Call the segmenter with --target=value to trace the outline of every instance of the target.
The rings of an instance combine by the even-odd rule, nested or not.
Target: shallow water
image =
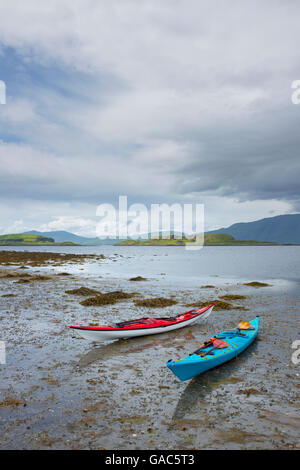
[[[61,277],[55,276],[49,281],[18,285],[11,279],[1,279],[1,296],[12,292],[17,297],[5,298],[0,296],[1,340],[6,341],[7,363],[0,366],[0,423],[1,427],[0,448],[13,449],[20,448],[165,449],[224,448],[295,448],[299,443],[300,426],[299,409],[299,366],[292,363],[292,342],[300,338],[299,313],[299,261],[300,247],[206,247],[198,252],[189,252],[179,247],[42,247],[46,251],[102,253],[107,256],[107,260],[74,265],[33,269],[43,272],[69,271],[73,276]],[[66,326],[72,324],[87,324],[91,321],[106,323],[145,315],[162,316],[187,310],[184,304],[199,300],[212,300],[227,293],[236,293],[249,296],[245,300],[232,302],[250,309],[213,312],[207,321],[172,333],[94,345],[79,337]],[[238,358],[191,381],[181,383],[165,366],[167,360],[183,357],[214,333],[235,326],[239,320],[250,320],[257,314],[261,314],[261,327],[258,340]],[[174,295],[179,305],[157,310],[138,308],[129,300],[107,307],[82,307],[78,297],[65,294],[65,290],[81,286],[94,288],[104,292],[119,289],[130,292],[136,291],[145,297]],[[245,287],[242,282],[263,281],[272,285],[264,288]],[[146,277],[146,282],[130,282],[129,278],[138,275]],[[200,289],[206,284],[214,285],[215,289]]]
[[[110,259],[103,263],[88,263],[82,268],[85,274],[97,276],[102,274],[118,278],[127,278],[138,274],[144,276],[164,280],[164,276],[168,276],[168,282],[189,283],[198,283],[204,281],[214,281],[221,284],[225,281],[230,282],[240,282],[248,280],[300,281],[300,246],[265,246],[207,247],[194,251],[189,251],[182,247],[166,247],[144,246],[137,247],[127,246],[105,246],[79,247],[26,247],[27,251],[40,251],[70,253],[103,254]],[[24,247],[1,247],[1,249],[23,251]],[[78,269],[76,265],[71,271],[78,273]]]

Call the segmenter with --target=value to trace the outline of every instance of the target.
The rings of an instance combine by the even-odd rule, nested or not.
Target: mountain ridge
[[[252,222],[241,222],[233,224],[231,226],[207,232],[205,233],[223,233],[231,235],[235,238],[241,240],[253,240],[269,242],[275,242],[283,244],[300,244],[300,214],[286,214],[257,220]]]
[[[282,244],[300,244],[300,214],[287,214],[266,218],[260,219],[250,222],[240,222],[218,229],[205,232],[207,234],[216,234],[221,233],[231,235],[237,240],[245,241],[246,240],[254,240],[260,242],[272,242]],[[72,242],[81,245],[91,246],[104,245],[114,245],[124,240],[118,239],[105,239],[84,237],[65,231],[54,231],[42,232],[33,230],[25,233],[43,236],[53,238],[57,243],[66,242]]]

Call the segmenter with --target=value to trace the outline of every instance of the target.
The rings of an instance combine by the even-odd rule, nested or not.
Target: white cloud
[[[2,234],[11,233],[11,234],[23,232],[24,230],[24,221],[21,219],[17,219],[19,220],[15,220],[11,225],[5,227],[5,229],[3,228],[1,232]]]
[[[19,124],[28,124],[33,125],[36,118],[36,114],[33,103],[23,98],[17,99],[10,100],[9,105],[4,106],[1,110],[0,119],[3,126],[6,126],[12,123]]]
[[[267,217],[271,217],[283,214],[288,214],[293,212],[291,205],[287,202],[274,199],[268,200],[257,200],[241,202],[233,198],[225,198],[213,196],[205,198],[205,226],[207,231],[218,229],[222,227],[226,227],[238,222],[252,222]]]
[[[55,218],[49,222],[40,226],[39,230],[47,232],[48,231],[64,230],[74,232],[79,235],[86,236],[86,235],[91,236],[96,236],[96,221],[91,219],[80,217],[69,216],[59,216]]]

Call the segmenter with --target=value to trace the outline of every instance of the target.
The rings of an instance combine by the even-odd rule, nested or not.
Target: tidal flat
[[[238,256],[241,261],[250,252],[249,259],[253,257],[254,247],[208,248],[203,250],[203,265],[197,277],[196,267],[191,278],[186,274],[191,262],[183,248],[131,247],[97,247],[97,251],[69,248],[63,254],[58,247],[39,255],[37,251],[0,251],[0,340],[6,343],[6,364],[0,364],[0,399],[1,449],[220,449],[296,449],[300,446],[299,386],[300,366],[292,362],[292,342],[300,338],[299,313],[299,280],[294,251],[290,258],[291,267],[281,279],[270,264],[270,274],[261,271],[257,278],[254,271],[229,273],[220,266],[220,256]],[[237,326],[239,320],[250,320],[258,314],[261,318],[261,328],[257,339],[251,347],[236,359],[191,381],[181,382],[165,367],[168,360],[184,357],[217,332]],[[110,324],[120,321],[147,316],[163,317],[187,311],[187,306],[214,301],[220,302],[207,321],[169,333],[95,344],[81,338],[68,325]],[[262,253],[282,248],[286,260],[287,247],[256,247]],[[215,259],[215,253],[215,249],[220,255],[208,272],[206,257]],[[113,302],[84,302],[101,295]],[[267,284],[259,288],[246,284],[252,281]],[[140,282],[132,282],[132,278],[141,278]]]

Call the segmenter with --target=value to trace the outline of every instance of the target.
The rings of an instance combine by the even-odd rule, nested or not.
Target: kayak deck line
[[[175,361],[168,361],[171,362],[188,361],[192,361],[204,359],[211,359],[204,356],[202,357],[201,355],[194,353],[193,353],[187,357],[179,359]],[[228,347],[224,348],[217,353],[213,353],[214,357],[218,357],[218,356],[226,353],[239,347],[238,346],[238,345],[230,343],[225,336]],[[253,331],[251,335],[248,336],[253,336],[254,333],[255,335],[255,331]],[[203,348],[204,353],[206,348]],[[225,333],[221,333],[225,335],[226,335],[226,331]],[[247,339],[247,336],[243,338]],[[215,338],[217,339],[218,334]],[[230,347],[232,349],[227,349]]]
[[[191,354],[193,355],[183,358],[179,359],[175,361],[168,361],[173,363],[183,361],[194,361],[205,360],[210,359],[210,357],[197,355]],[[229,351],[232,350],[233,350],[237,347],[236,345],[232,345],[229,343],[228,342],[229,346],[227,347],[222,350],[220,350],[218,354],[214,354],[214,357],[216,357],[225,353],[228,352],[228,349],[230,345],[230,347]],[[193,357],[194,356],[196,357]]]

